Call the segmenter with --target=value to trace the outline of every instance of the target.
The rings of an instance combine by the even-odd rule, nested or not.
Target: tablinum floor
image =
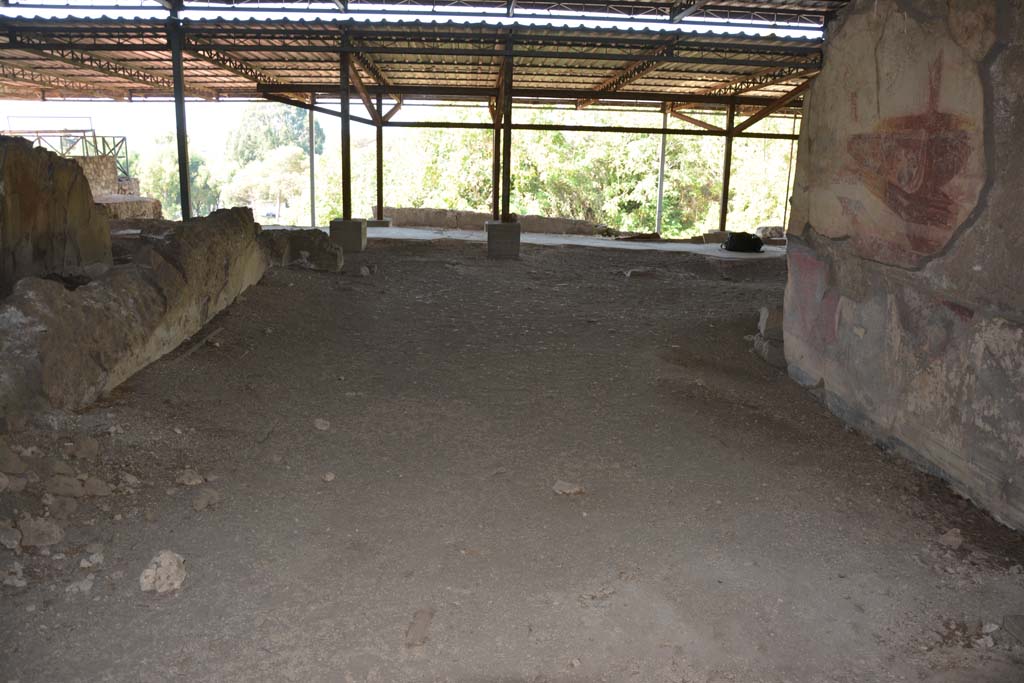
[[[0,589],[0,679],[27,681],[115,680],[823,682],[907,681],[1008,683],[1024,680],[1021,652],[1002,629],[978,644],[981,625],[1024,610],[1024,578],[1011,568],[1024,558],[1022,540],[928,478],[843,428],[811,396],[748,351],[759,306],[782,300],[783,261],[713,261],[679,253],[525,246],[521,262],[487,262],[479,243],[382,241],[347,259],[349,272],[374,265],[372,277],[276,269],[203,332],[222,331],[186,358],[184,348],[148,368],[67,428],[18,434],[11,441],[55,454],[74,431],[100,434],[98,474],[115,483],[127,472],[144,481],[135,491],[83,502],[67,523],[67,538],[47,556],[0,553],[0,562],[21,562],[28,587]],[[164,548],[182,554],[188,574],[182,589],[166,596],[140,592],[138,576],[151,557]],[[207,477],[224,500],[200,512],[192,508],[197,489],[174,483],[187,466]],[[0,516],[43,509],[31,491],[0,495]],[[79,568],[89,542],[104,544],[102,565]],[[961,528],[965,544],[955,551],[936,542],[951,527]],[[560,496],[552,488],[558,480],[583,487],[583,495]],[[65,590],[91,573],[95,579],[88,593]],[[647,277],[623,277],[632,268],[648,268]]]

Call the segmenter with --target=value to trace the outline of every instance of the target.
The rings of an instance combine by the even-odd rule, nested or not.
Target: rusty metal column
[[[310,213],[311,227],[316,228],[315,173],[315,132],[314,107],[316,102],[316,98],[315,94],[310,94],[310,108],[308,114],[309,160],[310,178],[309,176],[310,190]]]
[[[725,231],[727,227],[727,222],[729,206],[729,196],[731,176],[732,149],[733,141],[733,132],[735,120],[735,105],[729,104],[727,114],[727,120],[725,140],[725,148],[723,174],[722,194],[720,212],[720,218],[719,231]]]
[[[181,213],[183,221],[192,218],[190,195],[190,163],[188,150],[186,117],[184,97],[183,49],[184,35],[180,14],[182,6],[181,0],[176,0],[172,3],[167,26],[168,36],[171,51],[173,92],[175,108],[177,149]]]
[[[350,64],[350,53],[344,49],[348,46],[347,36],[343,41],[343,49],[340,55],[340,97],[342,171],[342,188],[343,220],[352,220],[352,215],[350,124],[349,116],[350,84],[349,70]]]
[[[506,44],[503,72],[502,137],[502,186],[501,209],[501,222],[510,223],[511,164],[511,155],[513,66],[512,43],[510,38]]]
[[[376,107],[378,119],[376,130],[376,190],[377,196],[375,217],[379,221],[383,220],[384,216],[384,192],[383,188],[384,184],[383,157],[383,108],[381,95],[377,95],[376,102]]]

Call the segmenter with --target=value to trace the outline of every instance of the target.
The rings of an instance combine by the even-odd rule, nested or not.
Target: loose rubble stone
[[[322,431],[327,431],[330,427],[330,423],[327,419],[317,418],[314,421],[314,425],[317,430]]]
[[[88,594],[92,590],[95,578],[93,574],[89,574],[84,578],[78,581],[72,583],[65,587],[65,591],[67,595],[84,594]]]
[[[68,519],[73,513],[77,511],[79,505],[77,500],[73,498],[60,496],[55,496],[48,505],[50,516],[56,519]]]
[[[96,459],[99,453],[99,444],[98,440],[91,436],[87,435],[80,435],[75,439],[74,450],[74,454],[77,458],[91,461]]]
[[[331,482],[335,480],[336,476],[333,472],[328,472],[324,474],[322,478],[324,482]]]
[[[41,518],[34,518],[29,515],[19,520],[18,527],[22,534],[21,545],[27,547],[42,547],[52,545],[60,542],[64,536],[62,528],[52,520]]]
[[[27,586],[27,582],[23,576],[23,566],[17,562],[13,562],[6,571],[2,582],[4,586],[16,588],[23,588]]]
[[[202,484],[206,481],[204,479],[199,473],[192,469],[185,469],[180,473],[176,479],[176,483],[186,486],[194,486]]]
[[[558,480],[552,487],[555,492],[561,495],[581,495],[585,493],[584,487],[578,483],[574,483]]]
[[[428,630],[435,612],[431,609],[427,608],[418,610],[414,613],[413,618],[407,630],[405,643],[406,647],[416,647],[424,644],[428,638]]]
[[[79,566],[84,569],[92,568],[102,564],[104,560],[104,554],[96,552],[91,554],[86,558],[81,559]]]
[[[29,467],[18,455],[14,453],[6,443],[0,442],[0,472],[7,474],[16,475],[25,473]]]
[[[954,550],[960,548],[963,542],[961,531],[957,528],[953,528],[938,537],[937,541],[939,544]]]
[[[163,550],[153,557],[149,565],[140,576],[140,589],[145,592],[152,591],[163,593],[180,589],[186,577],[186,571],[184,565],[184,558],[175,552],[168,550]]]
[[[46,481],[44,485],[46,491],[55,496],[63,496],[77,498],[81,497],[85,494],[82,482],[76,478],[63,475],[55,475]]]
[[[981,649],[993,648],[994,642],[993,638],[989,635],[985,635],[977,638],[973,641],[974,647]]]
[[[209,487],[204,487],[198,491],[192,502],[192,506],[194,510],[199,511],[205,510],[206,508],[215,506],[222,501],[222,495],[216,490]]]
[[[15,550],[19,546],[22,534],[18,529],[5,527],[0,529],[0,546],[1,546],[9,550]]]
[[[66,462],[58,460],[51,463],[50,466],[50,473],[53,475],[61,475],[71,477],[76,477],[76,472],[74,468]]]
[[[112,495],[112,489],[109,484],[102,480],[95,477],[88,477],[83,484],[83,488],[85,495],[90,496],[102,497]]]
[[[986,635],[993,633],[999,630],[1000,626],[995,623],[987,623],[982,626],[982,633]]]

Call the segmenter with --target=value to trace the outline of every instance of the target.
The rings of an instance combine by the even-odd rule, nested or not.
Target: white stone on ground
[[[555,492],[561,495],[580,495],[585,493],[584,487],[578,483],[574,483],[558,480],[552,487]]]
[[[162,550],[152,558],[148,567],[144,569],[140,577],[140,587],[142,591],[154,591],[158,593],[163,593],[180,589],[186,576],[183,557],[171,550]]]
[[[186,486],[194,486],[203,484],[205,480],[199,473],[192,469],[185,469],[180,473],[176,479],[176,483]]]

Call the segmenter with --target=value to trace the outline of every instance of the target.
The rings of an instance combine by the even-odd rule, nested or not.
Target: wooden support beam
[[[351,158],[351,147],[349,113],[350,101],[350,53],[343,50],[340,54],[340,102],[341,136],[342,178],[342,198],[343,220],[352,220]]]
[[[383,116],[376,108],[354,64],[349,63],[349,74],[352,84],[370,115],[370,118],[377,127],[381,126],[383,122]]]
[[[502,180],[501,219],[504,223],[510,222],[511,171],[512,111],[513,69],[512,42],[510,38],[506,44],[506,52],[503,64],[503,76],[502,133]]]
[[[806,81],[789,92],[766,106],[752,116],[748,118],[735,127],[735,132],[739,133],[744,131],[784,107],[797,97],[806,91],[810,86],[814,79]]]
[[[383,121],[386,123],[390,121],[402,108],[402,100],[403,99],[399,98],[392,107],[383,117]]]
[[[176,127],[177,155],[179,179],[180,204],[182,220],[190,220],[192,213],[190,194],[190,164],[188,147],[185,104],[185,89],[183,59],[184,33],[181,22],[176,15],[176,11],[172,10],[172,15],[166,24],[171,51],[172,72]]]
[[[383,141],[383,107],[382,98],[379,94],[376,99],[377,124],[376,131],[376,220],[383,220],[384,194]]]
[[[725,129],[710,123],[682,113],[673,109],[669,109],[668,112],[672,117],[697,126],[704,129],[714,131],[724,132]]]
[[[729,208],[729,201],[731,177],[732,150],[733,144],[733,135],[735,131],[735,105],[730,105],[728,109],[725,142],[722,189],[720,211],[720,218],[719,231],[726,231]]]

